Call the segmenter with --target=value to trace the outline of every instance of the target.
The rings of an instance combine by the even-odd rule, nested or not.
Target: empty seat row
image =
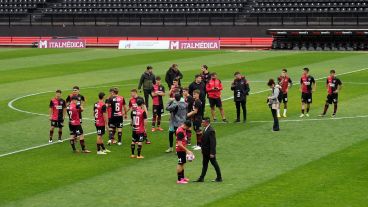
[[[114,4],[109,4],[103,3],[105,4],[55,4],[51,7],[56,8],[240,8],[243,6],[240,4]]]
[[[368,10],[368,1],[360,0],[298,0],[254,0],[249,3],[248,10],[247,8],[246,12],[257,15],[257,14],[272,13],[344,13],[344,14],[348,13],[367,12]]]
[[[37,8],[37,4],[0,4],[0,8]]]
[[[296,7],[294,8],[254,8],[250,11],[253,13],[319,13],[330,12],[334,13],[339,12],[368,12],[368,7],[364,8],[360,7],[348,8],[332,8],[334,7],[327,8],[329,7],[323,8],[302,8]]]
[[[177,9],[141,9],[143,8],[139,9],[138,8],[134,9],[106,9],[108,8],[102,9],[103,8],[95,9],[81,9],[83,8],[75,9],[55,9],[50,8],[43,10],[43,13],[48,14],[72,14],[70,13],[77,14],[113,14],[111,13],[120,14],[137,14],[148,13],[153,14],[151,13],[164,14],[170,14],[177,13],[175,14],[190,13],[237,13],[240,11],[237,9],[206,9],[208,8],[202,9],[189,8]]]
[[[0,15],[13,14],[27,14],[28,12],[28,10],[26,9],[20,8],[14,9],[0,8]]]
[[[42,4],[46,2],[46,0],[0,0],[0,4],[27,4],[29,3]]]
[[[63,0],[63,3],[243,3],[247,2],[247,0]]]
[[[361,2],[359,3],[366,2],[366,0],[253,0],[252,2],[256,3],[256,2],[260,3],[264,2],[266,3],[270,3],[287,2],[299,2],[303,3],[310,2],[318,2],[322,3],[322,2],[326,3],[335,2],[339,3],[341,2],[343,3],[348,2],[352,2],[356,3]]]
[[[333,2],[335,3],[329,2],[330,3],[310,2],[312,3],[306,2],[299,3],[295,2],[291,2],[287,3],[286,2],[282,3],[256,3],[255,2],[254,7],[363,7],[368,6],[368,3],[364,2],[360,3],[351,2],[341,3]]]

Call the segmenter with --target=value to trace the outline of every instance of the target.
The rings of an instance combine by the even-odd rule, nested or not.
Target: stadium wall
[[[210,40],[220,40],[220,48],[249,48],[266,49],[270,49],[272,44],[273,38],[264,38],[242,37],[231,37],[233,38],[225,37],[221,38],[207,37],[93,37],[89,36],[87,37],[78,37],[81,39],[86,40],[87,47],[118,47],[120,40]],[[41,40],[49,39],[53,37],[15,37],[12,36],[8,37],[0,37],[0,46],[18,46],[29,47],[33,46],[35,42],[39,42]]]

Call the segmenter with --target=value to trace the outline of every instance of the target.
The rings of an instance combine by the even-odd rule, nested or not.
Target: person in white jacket
[[[280,86],[275,83],[274,79],[270,79],[267,84],[271,89],[271,94],[268,98],[268,104],[271,109],[272,115],[274,120],[273,129],[274,132],[280,130],[279,125],[279,121],[277,115],[277,111],[279,108],[279,100],[280,90]]]

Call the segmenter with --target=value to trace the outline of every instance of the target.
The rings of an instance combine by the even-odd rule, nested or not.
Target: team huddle
[[[209,102],[212,122],[217,122],[216,107],[220,113],[222,122],[228,123],[222,104],[222,92],[224,88],[216,73],[210,73],[206,65],[201,66],[201,73],[195,76],[193,82],[187,87],[182,87],[181,81],[183,77],[176,64],[173,64],[167,72],[165,78],[169,90],[166,92],[160,77],[153,75],[153,68],[149,65],[141,77],[137,89],[131,89],[129,102],[127,103],[125,98],[119,94],[119,89],[115,87],[111,88],[108,95],[103,92],[98,93],[98,100],[93,106],[93,113],[97,136],[96,146],[98,155],[105,155],[110,152],[104,144],[103,135],[108,132],[108,145],[116,144],[122,146],[124,120],[131,120],[127,123],[132,127],[131,144],[131,153],[130,157],[140,159],[145,158],[142,154],[143,143],[148,144],[152,143],[147,137],[150,97],[152,101],[152,115],[151,132],[164,130],[161,126],[163,113],[166,109],[170,114],[168,134],[169,140],[169,148],[165,151],[169,153],[174,151],[174,137],[176,137],[176,151],[178,158],[177,172],[178,176],[178,184],[187,183],[188,179],[184,177],[184,165],[188,159],[193,160],[195,155],[189,150],[188,146],[192,145],[192,129],[197,137],[192,150],[200,150],[204,153],[202,148],[203,134],[210,124],[210,118],[204,116],[207,98]],[[86,101],[85,97],[81,95],[79,86],[73,86],[73,92],[63,99],[61,90],[57,90],[54,98],[50,101],[49,112],[51,124],[49,142],[53,142],[54,129],[58,127],[58,141],[62,143],[62,129],[64,125],[64,117],[69,116],[70,144],[73,152],[80,152],[76,147],[78,139],[82,153],[90,153],[85,144],[82,123],[82,116]],[[284,68],[281,74],[277,79],[277,84],[270,79],[269,85],[275,95],[267,98],[277,125],[273,131],[279,131],[278,120],[281,116],[280,107],[282,103],[284,110],[282,116],[287,118],[288,91],[294,84]],[[246,104],[250,89],[248,80],[240,72],[236,72],[231,87],[236,108],[236,116],[235,123],[240,123],[240,114],[241,108],[243,113],[243,123],[247,122],[247,113]],[[308,117],[312,100],[312,94],[316,89],[316,81],[309,73],[309,68],[304,68],[300,80],[301,102],[301,117]],[[328,94],[324,110],[320,116],[325,116],[330,104],[334,104],[334,111],[332,116],[336,116],[338,99],[338,93],[343,83],[335,75],[335,71],[331,70],[326,82]],[[219,176],[220,170],[213,154],[208,156],[207,165],[210,160]],[[165,105],[163,98],[167,95],[169,99]],[[144,97],[137,95],[143,89]]]

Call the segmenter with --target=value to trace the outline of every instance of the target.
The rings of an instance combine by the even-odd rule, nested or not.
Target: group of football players
[[[147,136],[148,110],[148,98],[152,97],[152,132],[163,131],[161,120],[164,110],[163,98],[166,94],[160,77],[151,78],[153,67],[148,66],[144,76],[150,79],[150,89],[146,87],[145,92],[145,98],[140,97],[136,89],[131,90],[130,99],[127,105],[124,96],[119,95],[119,89],[114,87],[109,90],[108,96],[101,91],[98,95],[99,101],[95,103],[93,112],[97,135],[97,154],[102,155],[110,152],[105,146],[102,138],[107,130],[109,134],[108,145],[115,144],[122,145],[122,135],[123,121],[128,119],[129,114],[132,128],[131,158],[142,159],[142,143],[151,144]],[[223,123],[228,123],[222,106],[221,93],[223,86],[216,73],[209,73],[207,65],[202,65],[200,74],[196,75],[193,82],[187,87],[182,87],[179,79],[173,78],[172,82],[168,82],[169,92],[169,102],[165,108],[171,113],[169,133],[170,147],[166,152],[173,152],[173,138],[179,128],[186,122],[190,121],[197,136],[197,142],[193,150],[201,150],[201,123],[204,115],[206,100],[208,98],[213,121],[216,122],[215,106],[219,109]],[[49,112],[51,124],[49,142],[53,142],[54,129],[58,127],[58,141],[62,142],[62,129],[65,117],[69,116],[70,144],[74,152],[78,152],[75,146],[78,138],[83,153],[91,152],[85,146],[82,124],[82,114],[85,104],[85,97],[80,94],[79,86],[74,86],[71,94],[65,100],[61,98],[62,90],[57,90],[54,98],[50,101]],[[234,93],[234,101],[236,105],[237,115],[235,122],[240,122],[240,106],[243,111],[243,122],[246,123],[246,98],[250,90],[248,81],[240,73],[236,71],[231,88]],[[309,112],[312,101],[312,94],[316,89],[316,81],[309,73],[309,68],[304,68],[300,79],[301,103],[301,117],[309,117]],[[334,111],[332,116],[336,115],[338,99],[338,93],[342,85],[341,81],[335,76],[335,70],[331,70],[326,82],[326,87],[328,94],[324,110],[320,116],[325,116],[330,104],[334,104]],[[284,105],[283,117],[287,117],[288,90],[292,85],[292,81],[284,68],[281,75],[277,78],[280,91],[278,101]],[[188,138],[186,144],[191,145],[191,127],[184,127]],[[277,108],[277,116],[281,118],[280,108]],[[117,132],[117,141],[114,139]],[[137,156],[134,154],[137,147]]]

